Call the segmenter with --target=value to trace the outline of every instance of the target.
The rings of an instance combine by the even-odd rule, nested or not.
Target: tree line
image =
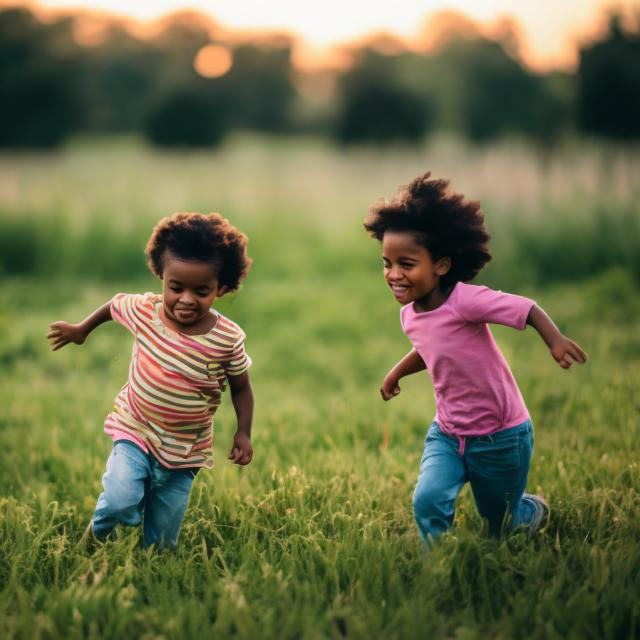
[[[506,135],[519,135],[549,147],[566,133],[577,132],[628,141],[640,138],[640,31],[623,26],[620,16],[611,15],[608,31],[597,41],[581,46],[577,72],[537,74],[527,68],[504,39],[491,39],[476,33],[466,37],[451,37],[434,51],[422,54],[397,47],[391,54],[372,44],[354,51],[352,66],[332,78],[332,95],[318,106],[297,90],[295,79],[302,74],[291,65],[292,42],[286,39],[233,43],[216,39],[233,50],[233,66],[219,78],[204,78],[196,72],[193,62],[197,52],[212,41],[211,29],[202,21],[177,15],[152,37],[136,37],[119,22],[106,23],[99,42],[89,45],[79,43],[76,35],[77,17],[67,16],[44,22],[24,7],[0,11],[0,147],[50,148],[59,145],[72,134],[141,132],[153,143],[162,146],[214,146],[235,128],[289,134],[312,132],[327,135],[345,144],[405,142],[418,143],[436,129],[457,130],[478,144]]]

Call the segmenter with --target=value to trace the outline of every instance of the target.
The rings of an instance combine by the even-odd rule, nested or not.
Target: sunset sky
[[[322,56],[330,47],[377,32],[385,31],[409,40],[415,38],[433,14],[445,10],[457,11],[488,28],[502,18],[509,18],[519,23],[522,41],[522,53],[530,65],[542,69],[554,67],[570,68],[575,62],[575,41],[587,40],[601,29],[607,9],[616,6],[629,15],[639,12],[640,3],[636,0],[538,0],[534,2],[507,0],[392,0],[268,0],[192,0],[188,2],[173,0],[41,0],[28,6],[52,9],[89,9],[118,14],[146,22],[181,9],[193,9],[204,13],[228,29],[285,31],[305,40],[304,51],[311,57]],[[0,5],[14,5],[19,3],[0,0]]]

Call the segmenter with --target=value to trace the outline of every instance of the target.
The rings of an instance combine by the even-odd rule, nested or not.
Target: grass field
[[[443,139],[420,151],[352,151],[345,154],[310,140],[303,144],[240,139],[215,154],[159,155],[129,142],[97,146],[85,142],[56,155],[0,156],[0,487],[0,638],[225,638],[635,638],[640,636],[640,395],[640,297],[638,184],[639,154],[583,144],[544,159],[513,143],[480,152]],[[412,518],[411,497],[425,433],[435,409],[426,373],[405,381],[401,395],[385,405],[377,391],[385,371],[409,347],[399,328],[398,307],[382,281],[378,246],[360,230],[368,204],[427,168],[452,179],[454,187],[482,200],[492,236],[495,259],[481,281],[534,297],[589,354],[589,364],[562,371],[533,330],[518,332],[498,327],[494,332],[517,378],[536,427],[536,445],[528,489],[542,492],[553,506],[550,526],[531,541],[520,534],[500,541],[485,538],[468,486],[462,492],[453,532],[425,556]],[[254,268],[239,294],[220,301],[219,309],[246,328],[256,402],[253,464],[243,469],[228,465],[226,457],[235,426],[228,400],[215,418],[214,469],[197,477],[176,553],[141,551],[138,531],[131,531],[90,555],[75,548],[94,507],[110,445],[101,424],[126,376],[132,340],[115,322],[98,329],[85,345],[51,353],[43,335],[50,320],[79,319],[117,292],[159,288],[145,269],[142,248],[154,222],[174,210],[220,210],[249,233]]]

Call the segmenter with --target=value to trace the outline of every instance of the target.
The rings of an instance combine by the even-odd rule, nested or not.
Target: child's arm
[[[111,310],[111,299],[92,313],[80,323],[76,324],[69,323],[65,321],[57,321],[50,324],[50,330],[47,334],[47,337],[50,341],[53,351],[57,350],[72,342],[79,345],[83,344],[90,333],[99,325],[112,319]]]
[[[552,356],[563,369],[568,369],[574,362],[581,363],[586,362],[586,354],[578,344],[561,334],[559,330],[548,315],[538,305],[534,305],[528,315],[527,323],[535,328],[549,348]]]
[[[400,393],[399,380],[405,376],[425,370],[426,366],[423,360],[415,348],[414,348],[399,361],[389,372],[384,380],[380,390],[383,400],[387,401],[394,397]]]
[[[247,372],[237,376],[228,376],[229,385],[233,404],[237,418],[237,429],[229,456],[227,457],[235,463],[244,466],[251,462],[253,453],[252,446],[250,441],[254,402],[253,393]]]

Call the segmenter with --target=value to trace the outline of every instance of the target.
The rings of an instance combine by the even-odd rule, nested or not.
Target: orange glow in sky
[[[215,78],[223,76],[230,70],[233,63],[232,54],[228,48],[220,45],[211,44],[200,49],[197,54],[194,61],[194,66],[197,72],[202,76],[208,78]]]
[[[329,53],[331,47],[377,32],[390,33],[411,42],[424,32],[430,16],[444,10],[460,12],[483,26],[488,27],[505,18],[518,23],[522,55],[532,66],[542,69],[556,67],[569,68],[576,63],[576,41],[586,40],[598,32],[605,20],[606,10],[616,7],[627,14],[637,11],[637,0],[544,0],[528,1],[500,0],[318,0],[191,0],[187,3],[176,0],[41,0],[24,3],[30,6],[51,9],[96,10],[147,22],[179,10],[194,10],[206,14],[223,27],[233,30],[275,30],[288,32],[303,40],[297,57],[317,58]],[[0,0],[0,5],[17,3]]]

